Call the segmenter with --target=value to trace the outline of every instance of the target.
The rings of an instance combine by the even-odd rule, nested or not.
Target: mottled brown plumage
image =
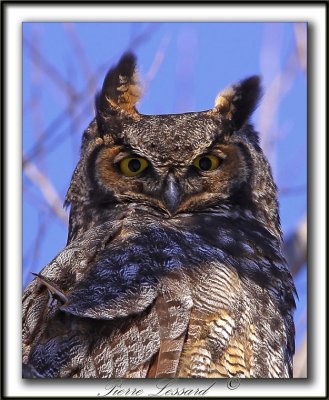
[[[163,378],[181,377],[208,378],[241,376],[257,378],[276,377],[291,377],[294,348],[294,328],[293,317],[295,287],[281,251],[282,241],[278,212],[277,195],[270,168],[258,143],[258,136],[248,121],[260,97],[259,77],[248,78],[221,92],[212,110],[175,115],[141,115],[136,108],[140,94],[134,56],[127,53],[107,75],[96,102],[96,117],[84,133],[80,160],[73,175],[65,203],[71,206],[67,246],[42,270],[25,290],[23,298],[23,373],[24,377],[47,378],[69,377],[80,378],[142,377]]]

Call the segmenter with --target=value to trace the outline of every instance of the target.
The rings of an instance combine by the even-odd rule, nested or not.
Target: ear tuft
[[[220,92],[215,101],[215,107],[213,112],[220,113],[222,117],[231,121],[236,129],[240,129],[248,120],[255,109],[260,99],[262,90],[261,91],[260,76],[252,76]]]
[[[136,56],[129,52],[123,55],[117,65],[108,72],[104,80],[103,86],[101,91],[97,97],[96,102],[97,113],[104,117],[108,114],[114,114],[121,113],[128,117],[135,118],[139,116],[139,115],[135,107],[141,96],[141,89],[139,84],[137,71],[136,68]]]

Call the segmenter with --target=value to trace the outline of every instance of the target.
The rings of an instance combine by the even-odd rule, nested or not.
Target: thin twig
[[[94,94],[96,90],[96,77],[93,75],[91,67],[89,63],[82,43],[76,31],[76,23],[64,23],[64,28],[69,39],[80,66],[86,82],[88,83],[88,87],[87,92],[85,92],[86,97]]]
[[[153,59],[152,63],[144,79],[143,84],[143,94],[144,94],[143,98],[145,98],[145,96],[150,86],[151,81],[154,79],[163,61],[165,56],[165,52],[170,40],[168,35],[165,35],[162,39]]]
[[[66,93],[69,90],[75,97],[77,95],[73,86],[61,76],[60,72],[51,64],[47,62],[39,51],[37,47],[35,47],[24,35],[23,39],[23,43],[30,51],[32,56],[31,58],[35,65],[44,71],[56,85],[57,87],[61,87]]]

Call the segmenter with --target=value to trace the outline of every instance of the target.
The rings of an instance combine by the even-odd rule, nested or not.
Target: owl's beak
[[[181,197],[180,189],[177,181],[173,173],[169,173],[166,178],[163,186],[162,193],[162,198],[165,205],[167,209],[170,213],[171,215],[175,214],[176,211],[180,203]]]

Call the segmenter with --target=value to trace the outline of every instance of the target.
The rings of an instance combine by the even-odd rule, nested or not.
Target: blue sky
[[[306,40],[306,25],[286,23],[42,23],[23,23],[23,155],[47,178],[62,202],[78,159],[82,132],[94,116],[94,93],[100,89],[106,72],[127,49],[133,50],[138,58],[141,78],[147,83],[144,97],[139,106],[139,112],[147,114],[162,114],[204,110],[212,107],[217,93],[227,86],[251,75],[261,75],[265,92],[262,104],[251,119],[260,133],[261,143],[271,163],[280,194],[280,209],[282,226],[285,237],[289,236],[306,214],[307,158],[307,107],[306,74],[296,52],[296,36]],[[53,212],[47,204],[40,188],[27,175],[23,173],[23,286],[32,279],[30,272],[37,272],[56,256],[66,243],[67,227]],[[306,267],[296,279],[300,299],[296,315],[300,339],[306,323],[303,319],[306,307]]]

